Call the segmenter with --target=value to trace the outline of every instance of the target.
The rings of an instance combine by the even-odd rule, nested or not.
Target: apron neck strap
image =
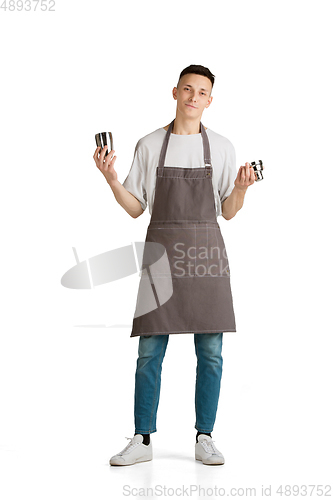
[[[202,136],[204,155],[205,170],[206,169],[212,166],[211,160],[210,147],[208,137],[205,128],[200,121],[200,131]],[[165,164],[166,153],[170,137],[172,132],[175,119],[174,119],[169,126],[162,146],[158,166],[163,168]]]

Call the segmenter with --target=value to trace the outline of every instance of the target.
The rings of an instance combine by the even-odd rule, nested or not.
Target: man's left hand
[[[234,182],[235,186],[236,189],[242,191],[246,191],[248,187],[254,183],[256,179],[256,173],[255,173],[253,168],[248,161],[247,163],[246,161],[245,166],[241,166],[238,172],[237,177]]]

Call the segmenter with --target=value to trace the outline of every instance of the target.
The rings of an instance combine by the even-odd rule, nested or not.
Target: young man
[[[220,214],[227,220],[232,219],[242,206],[247,188],[255,182],[255,173],[248,162],[236,172],[234,147],[228,139],[203,126],[201,122],[203,111],[211,105],[214,76],[209,69],[198,65],[191,65],[181,72],[177,86],[172,90],[173,98],[177,101],[176,118],[167,126],[160,128],[138,141],[131,169],[123,184],[119,182],[114,166],[116,159],[115,150],[105,158],[106,147],[101,151],[97,148],[94,155],[95,161],[111,188],[118,203],[134,218],[140,216],[148,205],[151,218],[145,242],[161,243],[166,250],[172,281],[172,296],[163,302],[163,286],[166,282],[166,275],[157,273],[153,276],[149,266],[142,274],[140,283],[143,287],[143,294],[139,291],[137,304],[151,300],[157,305],[146,313],[134,316],[131,337],[140,336],[135,381],[135,434],[126,447],[110,459],[110,465],[129,465],[153,459],[150,434],[156,432],[156,417],[159,400],[162,364],[170,334],[193,333],[197,362],[195,396],[196,424],[195,458],[207,465],[224,464],[223,455],[215,446],[211,437],[217,410],[222,372],[222,345],[223,331],[236,331],[231,291],[229,264],[217,218]],[[147,292],[147,283],[151,285],[151,298]]]

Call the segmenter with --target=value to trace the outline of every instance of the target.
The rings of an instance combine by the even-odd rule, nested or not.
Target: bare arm
[[[107,147],[106,145],[102,151],[98,146],[95,151],[93,157],[98,168],[102,173],[110,186],[117,201],[125,210],[128,214],[134,218],[136,218],[144,212],[138,199],[129,192],[118,180],[117,174],[114,168],[114,164],[117,157],[113,155],[116,151],[112,150],[105,159]],[[100,155],[98,156],[99,151]]]
[[[118,180],[108,182],[118,203],[126,210],[126,212],[134,218],[136,218],[141,215],[144,211],[141,206],[139,200],[128,191],[126,189]]]
[[[222,207],[222,216],[227,220],[229,220],[235,216],[238,211],[242,208],[246,191],[247,190],[240,190],[235,187],[227,199],[223,202]]]

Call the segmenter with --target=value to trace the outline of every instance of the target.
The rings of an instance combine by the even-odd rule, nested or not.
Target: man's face
[[[173,96],[176,101],[177,99],[177,109],[180,114],[187,118],[191,118],[196,119],[200,118],[205,108],[209,107],[213,99],[210,95],[212,88],[212,84],[209,78],[201,75],[193,74],[187,74],[182,77],[179,82],[178,87],[173,89]]]

